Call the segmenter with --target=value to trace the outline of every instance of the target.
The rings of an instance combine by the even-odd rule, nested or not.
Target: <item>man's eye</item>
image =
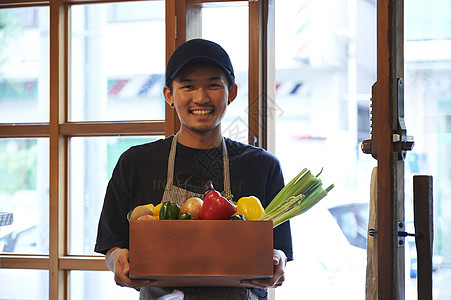
[[[212,88],[217,88],[221,87],[221,85],[216,83],[211,83],[209,86]]]
[[[185,85],[180,88],[184,89],[192,89],[192,85]]]

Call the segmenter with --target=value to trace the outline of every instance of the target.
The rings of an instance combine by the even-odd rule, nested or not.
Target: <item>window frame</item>
[[[133,121],[106,121],[70,122],[68,109],[69,105],[70,39],[70,10],[72,6],[116,2],[130,2],[127,0],[4,0],[0,5],[0,9],[39,6],[50,7],[50,61],[49,122],[29,123],[0,123],[0,138],[16,138],[45,137],[49,140],[49,255],[20,255],[0,253],[1,268],[16,269],[49,270],[49,299],[65,299],[69,297],[69,272],[73,270],[96,271],[108,271],[103,255],[68,255],[69,247],[69,141],[71,137],[111,136],[172,135],[179,129],[180,123],[175,112],[166,103],[164,120]],[[267,73],[271,68],[266,67],[274,64],[274,59],[268,57],[268,53],[274,54],[273,47],[267,48],[267,30],[272,27],[267,25],[269,21],[268,4],[274,1],[257,1],[237,0],[249,2],[249,111],[248,115],[249,127],[249,140],[256,141],[251,143],[267,149],[267,100],[270,94],[268,90]],[[216,2],[238,2],[227,0],[166,0],[166,61],[177,46],[186,40],[186,4],[198,4]]]

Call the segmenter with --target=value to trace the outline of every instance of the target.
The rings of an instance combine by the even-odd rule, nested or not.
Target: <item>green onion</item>
[[[288,220],[305,212],[315,205],[328,194],[328,193],[334,186],[333,184],[323,190],[321,179],[318,178],[322,171],[322,169],[315,177],[308,169],[303,169],[300,173],[287,184],[273,199],[265,209],[265,213],[259,220],[272,220],[274,228]]]
[[[298,179],[308,171],[305,167],[301,172],[286,185],[273,199],[270,203],[265,209],[265,213],[271,212],[275,207],[280,206],[280,202],[284,199],[286,199],[293,195],[295,196],[295,195],[292,190],[295,186],[295,183],[301,181]]]
[[[304,200],[304,195],[298,195],[296,196],[292,196],[285,201],[284,204],[276,208],[272,211],[268,213],[265,212],[265,215],[261,218],[264,218],[264,220],[271,220],[295,207],[303,198]]]

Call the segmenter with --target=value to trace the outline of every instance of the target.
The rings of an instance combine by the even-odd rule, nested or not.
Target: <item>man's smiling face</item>
[[[174,80],[172,84],[172,92],[170,96],[173,102],[181,123],[182,129],[197,132],[197,133],[208,132],[215,130],[220,130],[220,123],[225,113],[228,103],[234,100],[236,93],[236,86],[230,87],[229,88],[227,78],[223,71],[211,65],[204,64],[200,65],[193,65],[180,72]]]

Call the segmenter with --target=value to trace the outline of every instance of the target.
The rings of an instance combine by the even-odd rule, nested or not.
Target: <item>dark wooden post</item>
[[[428,300],[432,299],[432,276],[433,238],[433,183],[432,176],[420,175],[413,176],[414,202],[414,221],[416,237],[415,237],[417,253],[417,280],[418,300]]]

